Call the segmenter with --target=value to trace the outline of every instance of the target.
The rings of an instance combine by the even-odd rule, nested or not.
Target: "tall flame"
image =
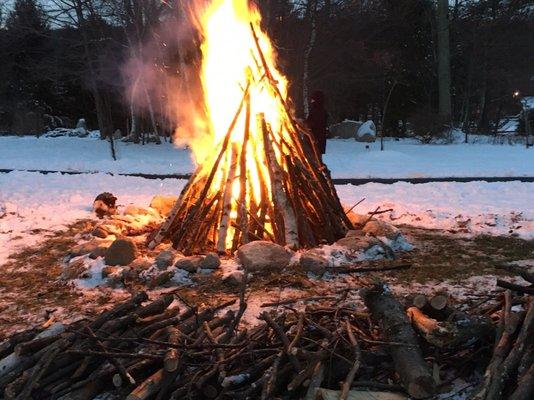
[[[206,141],[201,139],[190,143],[196,160],[200,164],[213,150],[213,145],[220,143],[226,133],[241,100],[248,80],[256,81],[250,85],[251,116],[263,113],[267,122],[273,127],[280,127],[282,123],[281,119],[283,114],[275,96],[260,83],[262,76],[257,76],[262,70],[250,24],[253,24],[271,73],[278,84],[281,93],[285,98],[287,91],[287,80],[276,68],[276,56],[270,38],[260,29],[261,15],[258,9],[247,0],[213,0],[210,5],[199,18],[199,28],[204,37],[202,47],[202,63],[201,78],[209,124],[212,135],[212,146],[207,146]],[[242,143],[245,119],[240,117],[232,138],[233,143]],[[250,136],[254,137],[257,132],[252,132]],[[252,130],[257,129],[253,123]]]

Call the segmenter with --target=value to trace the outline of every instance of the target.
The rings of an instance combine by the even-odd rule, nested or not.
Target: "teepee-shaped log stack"
[[[340,239],[352,226],[341,205],[327,169],[321,160],[314,140],[309,133],[295,122],[271,72],[251,23],[251,29],[256,43],[255,58],[259,60],[254,67],[255,71],[248,74],[241,102],[223,139],[192,176],[167,218],[149,244],[152,249],[164,239],[170,239],[176,249],[188,254],[210,251],[232,252],[242,245],[254,240],[267,240],[294,248],[311,247]],[[251,95],[252,85],[262,85],[262,90],[268,90],[278,101],[281,124],[275,128],[267,123],[264,114],[250,115],[254,99]],[[237,132],[237,125],[245,127]]]

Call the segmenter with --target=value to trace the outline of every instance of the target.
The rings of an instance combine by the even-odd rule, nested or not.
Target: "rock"
[[[107,250],[105,254],[105,261],[106,265],[120,265],[124,266],[128,265],[134,261],[136,257],[137,253],[137,247],[133,241],[129,239],[116,239]]]
[[[107,278],[111,275],[117,274],[122,271],[122,268],[118,266],[105,266],[102,270],[101,272],[102,276],[103,279]]]
[[[358,214],[351,211],[347,215],[350,221],[351,221],[355,228],[359,228],[360,227],[368,221],[369,221],[369,216],[367,215]]]
[[[76,127],[76,129],[83,128],[81,129],[87,130],[87,126],[86,121],[84,118],[80,118],[77,122]]]
[[[378,239],[370,237],[364,236],[351,236],[338,240],[336,243],[336,245],[344,247],[352,251],[365,251],[371,248],[376,245],[381,246],[382,244]]]
[[[87,127],[85,119],[81,118],[83,119],[79,119],[76,125],[76,127],[69,136],[85,137],[90,133],[87,131]]]
[[[373,121],[369,120],[362,124],[359,128],[356,134],[356,140],[359,142],[375,142],[376,140],[376,131],[377,133],[376,127]]]
[[[123,214],[126,215],[136,216],[139,215],[153,215],[152,212],[144,208],[138,207],[133,205],[129,205],[124,209]]]
[[[152,265],[152,261],[150,259],[146,258],[138,258],[132,262],[129,266],[132,270],[138,271],[138,272],[149,269]]]
[[[168,267],[172,265],[176,257],[176,251],[172,250],[166,250],[159,253],[155,260],[156,265],[159,269],[163,270],[168,268]]]
[[[231,286],[240,286],[243,282],[245,278],[245,276],[244,272],[240,271],[234,271],[228,275],[223,278],[223,283],[224,283]]]
[[[91,241],[77,245],[70,250],[69,255],[71,257],[78,257],[78,256],[90,254],[96,251],[101,251],[102,249],[106,249],[110,246],[112,242],[108,240],[94,239]]]
[[[149,281],[148,285],[150,288],[154,288],[165,284],[169,282],[173,277],[175,273],[175,271],[165,271],[155,276]]]
[[[328,260],[324,257],[318,254],[311,251],[307,251],[301,255],[299,263],[300,266],[304,272],[310,272],[316,275],[321,276],[325,273],[329,265]]]
[[[111,215],[115,214],[117,210],[116,207],[116,202],[117,198],[112,194],[108,192],[105,192],[98,195],[95,199],[93,203],[93,210],[100,219],[107,215]]]
[[[163,216],[167,216],[173,207],[176,201],[177,201],[177,197],[156,195],[153,198],[150,204],[150,207],[156,210],[159,214]]]
[[[360,237],[365,236],[365,232],[364,232],[361,230],[349,230],[346,234],[345,238],[346,237]]]
[[[139,278],[139,270],[135,269],[130,266],[123,268],[122,277],[123,282],[126,283],[138,280]]]
[[[194,273],[198,272],[197,271],[200,267],[202,261],[203,261],[204,257],[200,256],[192,256],[188,257],[185,257],[178,260],[175,264],[175,268],[180,269],[182,269],[188,272]]]
[[[269,271],[280,271],[288,266],[292,256],[292,253],[283,247],[274,243],[265,241],[255,241],[242,246],[238,250],[237,255],[245,270],[250,272]]]
[[[372,236],[379,237],[385,237],[391,240],[396,240],[401,233],[399,229],[392,225],[386,222],[379,220],[372,220],[363,227],[363,232]]]
[[[338,138],[351,139],[355,139],[358,131],[363,122],[357,121],[346,120],[340,123],[336,124],[329,127],[330,136],[333,137]]]
[[[90,253],[89,256],[92,259],[96,259],[100,257],[104,257],[106,252],[109,247],[109,244],[105,244],[107,245],[101,245],[99,246]]]
[[[219,256],[215,253],[208,253],[203,259],[200,263],[200,268],[203,269],[209,269],[211,270],[216,269],[220,267],[221,263]]]
[[[105,238],[110,234],[106,230],[101,227],[103,226],[97,226],[93,229],[92,234],[94,236],[100,238]]]

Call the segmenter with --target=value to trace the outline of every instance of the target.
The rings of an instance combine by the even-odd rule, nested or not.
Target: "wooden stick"
[[[355,204],[349,209],[345,212],[347,215],[355,209],[355,208],[366,200],[366,198],[363,198]]]
[[[350,343],[351,343],[353,355],[354,355],[355,359],[354,363],[349,372],[342,386],[341,393],[339,399],[342,400],[347,400],[351,386],[360,367],[361,361],[361,351],[357,341],[352,330],[352,328],[348,320],[345,321],[345,326]]]
[[[219,225],[217,245],[217,251],[221,254],[226,252],[226,246],[228,231],[229,226],[230,228],[230,215],[232,207],[231,201],[232,197],[233,182],[234,182],[236,175],[237,157],[238,151],[237,144],[233,142],[229,158],[228,169],[226,182],[224,188],[221,219]]]
[[[174,327],[167,327],[168,335],[168,342],[174,347],[171,347],[166,351],[164,359],[164,367],[165,371],[169,372],[173,372],[177,370],[179,362],[179,352],[176,347],[179,343],[181,336],[180,331]]]
[[[245,112],[245,124],[239,164],[240,192],[238,204],[238,212],[236,220],[236,224],[240,227],[240,231],[235,233],[232,247],[232,251],[236,251],[239,246],[249,242],[248,216],[247,211],[247,150],[249,142],[251,112],[250,95],[247,94]]]
[[[288,357],[295,370],[298,372],[302,369],[300,363],[294,355],[288,352],[290,344],[289,340],[286,334],[282,329],[270,316],[266,311],[260,314],[260,318],[264,320],[270,326],[281,341],[284,346],[284,351]]]
[[[274,153],[271,142],[269,140],[268,128],[265,121],[264,117],[261,113],[258,117],[258,122],[263,134],[266,158],[269,164],[271,172],[271,187],[273,199],[276,198],[276,205],[278,205],[283,216],[285,239],[285,244],[294,249],[298,248],[299,243],[298,240],[298,227],[294,211],[289,203],[282,184],[283,178],[283,173]]]
[[[526,294],[534,295],[534,286],[532,287],[526,287],[508,282],[500,279],[498,279],[497,282],[497,286],[515,291]]]

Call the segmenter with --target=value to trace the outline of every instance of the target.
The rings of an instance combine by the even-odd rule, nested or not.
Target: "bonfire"
[[[275,52],[267,34],[261,31],[261,14],[245,0],[226,1],[220,0],[214,2],[199,20],[199,30],[205,38],[202,47],[203,62],[201,79],[211,134],[209,138],[199,137],[191,144],[198,167],[176,202],[166,221],[148,244],[152,249],[165,239],[171,239],[175,248],[187,254],[217,250],[220,254],[232,252],[242,245],[254,240],[267,240],[292,248],[313,247],[323,243],[330,243],[344,236],[352,226],[341,205],[327,169],[322,161],[314,139],[294,118],[287,97],[288,82],[277,68]]]

